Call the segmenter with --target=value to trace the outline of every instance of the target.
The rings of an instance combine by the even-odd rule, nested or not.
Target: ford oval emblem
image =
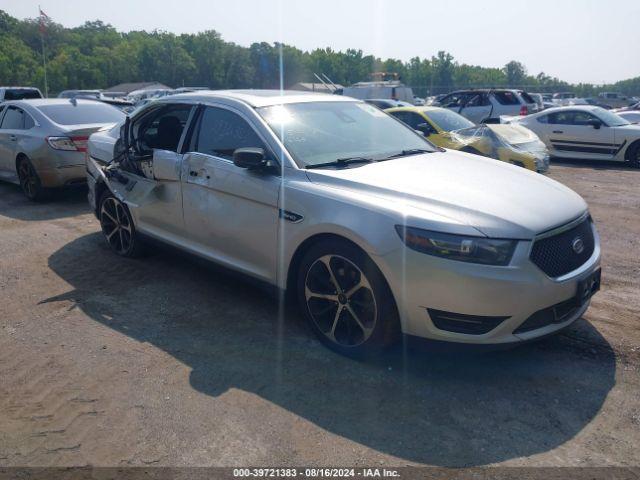
[[[575,254],[580,255],[584,250],[584,243],[581,237],[576,237],[572,242],[571,246]]]

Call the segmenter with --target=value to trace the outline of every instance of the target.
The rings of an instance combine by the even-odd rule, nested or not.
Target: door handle
[[[559,130],[553,130],[553,133],[558,134],[560,134],[565,133],[563,131]]]
[[[13,135],[13,134],[9,136],[10,140],[12,141],[16,141],[17,139],[16,135]]]
[[[198,172],[193,170],[189,172],[190,176],[192,177],[196,177],[198,176]]]

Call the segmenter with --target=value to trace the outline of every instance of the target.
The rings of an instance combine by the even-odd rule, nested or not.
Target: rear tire
[[[112,251],[120,256],[132,258],[141,256],[144,250],[144,245],[136,231],[132,217],[126,205],[123,203],[108,190],[102,194],[99,202],[98,215],[100,222],[102,231],[106,241]]]
[[[48,200],[51,194],[51,190],[42,187],[41,181],[36,171],[28,157],[24,157],[19,158],[16,164],[16,169],[21,189],[26,197],[30,200],[36,202],[40,202]]]
[[[297,277],[297,294],[299,306],[309,325],[321,342],[331,349],[343,355],[354,357],[364,357],[378,354],[398,340],[401,331],[397,308],[392,294],[381,272],[365,252],[345,241],[331,240],[314,245],[306,252],[301,261]]]

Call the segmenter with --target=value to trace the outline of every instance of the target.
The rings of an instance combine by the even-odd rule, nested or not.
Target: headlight
[[[396,229],[400,237],[408,247],[419,252],[452,260],[489,265],[508,266],[518,241],[513,240],[493,239],[436,232],[401,225],[397,225]]]

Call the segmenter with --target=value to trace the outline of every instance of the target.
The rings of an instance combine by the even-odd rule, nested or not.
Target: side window
[[[520,102],[515,93],[510,91],[497,91],[492,93],[501,105],[516,105],[520,103]]]
[[[537,120],[539,123],[548,124],[546,123],[551,123],[553,122],[549,122],[549,115],[543,115],[539,117],[538,116]]]
[[[597,118],[595,117],[589,113],[588,112],[576,111],[573,116],[571,125],[585,126],[588,125],[589,120],[593,120]]]
[[[225,109],[212,107],[207,107],[203,113],[196,141],[196,151],[205,154],[232,160],[234,150],[239,148],[252,147],[263,148],[268,157],[268,150],[253,128],[243,118],[237,114]]]
[[[573,124],[574,111],[560,111],[562,112],[557,112],[549,115],[549,121],[548,123],[552,124],[569,125]]]
[[[15,107],[8,107],[1,124],[0,129],[4,129],[21,130],[24,128],[24,115],[23,111]]]
[[[27,130],[32,128],[35,126],[35,122],[31,116],[27,113],[25,111],[24,116],[24,129]]]
[[[469,94],[466,102],[465,107],[478,107],[485,106],[489,105],[489,101],[486,94],[482,93],[478,93],[474,94]]]
[[[449,108],[453,108],[460,107],[464,98],[464,94],[459,93],[457,94],[451,94],[445,97],[439,102],[442,107]]]
[[[391,112],[391,115],[407,125],[410,126],[409,112],[403,111],[394,111],[396,112]]]
[[[133,135],[135,139],[135,145],[140,154],[145,155],[150,155],[154,149],[176,151],[183,131],[186,125],[192,105],[179,104],[158,108],[148,114],[143,115],[139,120],[134,120],[133,129]]]

